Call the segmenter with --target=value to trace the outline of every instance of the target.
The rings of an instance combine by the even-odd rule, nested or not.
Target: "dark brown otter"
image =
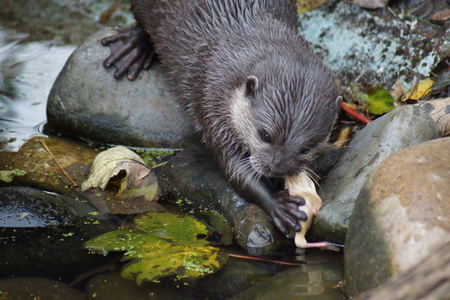
[[[233,186],[241,195],[262,207],[280,231],[288,235],[290,230],[301,231],[300,221],[305,221],[307,216],[297,207],[304,204],[304,200],[275,189],[269,178],[293,176],[306,168],[307,164],[328,138],[338,112],[339,102],[338,88],[332,75],[296,31],[297,18],[295,0],[132,0],[132,11],[137,22],[137,27],[125,33],[103,39],[102,44],[111,46],[111,55],[104,62],[105,68],[115,64],[117,70],[114,76],[118,78],[126,74],[130,80],[134,79],[141,68],[149,68],[154,52],[158,54],[177,95],[193,117],[196,128],[200,131],[206,144],[211,150]]]

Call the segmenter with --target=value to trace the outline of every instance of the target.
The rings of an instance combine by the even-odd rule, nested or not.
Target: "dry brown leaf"
[[[400,99],[403,94],[405,94],[405,88],[402,81],[398,79],[397,78],[394,89],[388,91],[391,96],[397,101]]]
[[[118,175],[121,171],[125,171],[125,177],[121,179],[118,195],[119,199],[123,199],[139,197],[143,196],[146,200],[151,201],[157,200],[158,188],[156,177],[137,154],[130,150],[122,146],[118,146],[99,153],[95,159],[88,178],[82,185],[82,192],[92,188],[100,188],[103,192],[110,181],[110,179]]]
[[[416,105],[424,109],[428,112],[430,116],[436,123],[440,131],[441,135],[450,135],[450,97],[448,98],[438,99],[426,101],[420,101]]]
[[[369,9],[376,9],[383,8],[388,4],[389,0],[353,0],[348,2],[356,4],[361,7]]]
[[[351,139],[350,136],[351,132],[351,128],[350,127],[346,127],[340,131],[338,137],[334,143],[333,144],[338,147],[343,147],[347,146]]]
[[[434,21],[438,21],[443,22],[449,19],[450,19],[450,9],[444,9],[438,12],[437,12],[430,17],[430,20]]]

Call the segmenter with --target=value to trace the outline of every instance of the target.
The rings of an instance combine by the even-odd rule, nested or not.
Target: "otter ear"
[[[339,95],[336,99],[334,103],[337,110],[338,108],[338,111],[341,107],[341,104],[343,100],[343,96],[341,95]]]
[[[246,82],[246,95],[249,96],[254,96],[256,91],[258,87],[258,78],[252,75],[250,76],[248,76]]]

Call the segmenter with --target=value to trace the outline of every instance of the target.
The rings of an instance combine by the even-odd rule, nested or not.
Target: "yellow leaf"
[[[85,246],[92,251],[104,254],[110,251],[125,251],[123,261],[130,261],[124,267],[121,274],[123,278],[136,281],[139,286],[144,282],[151,282],[167,276],[175,276],[180,279],[200,278],[218,271],[228,261],[228,256],[218,248],[211,246],[209,242],[199,237],[208,235],[206,225],[191,217],[167,213],[149,213],[135,219],[135,228],[123,228],[103,234],[86,242]]]
[[[429,94],[431,91],[430,87],[433,85],[434,81],[430,78],[427,78],[421,81],[416,85],[411,88],[402,96],[401,101],[405,101],[409,99],[415,100],[419,100],[423,97]]]
[[[299,15],[315,9],[328,2],[330,1],[328,0],[297,0],[297,10]]]

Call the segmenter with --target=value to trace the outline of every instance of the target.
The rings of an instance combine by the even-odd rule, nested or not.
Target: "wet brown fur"
[[[338,89],[330,72],[313,53],[306,42],[296,31],[297,18],[295,1],[265,0],[133,0],[132,11],[139,25],[148,32],[161,61],[166,70],[177,94],[193,117],[195,125],[235,188],[261,205],[272,218],[271,212],[278,199],[265,177],[281,177],[292,176],[305,169],[307,164],[321,144],[326,143],[338,111]],[[261,138],[263,131],[268,133],[268,139]]]

